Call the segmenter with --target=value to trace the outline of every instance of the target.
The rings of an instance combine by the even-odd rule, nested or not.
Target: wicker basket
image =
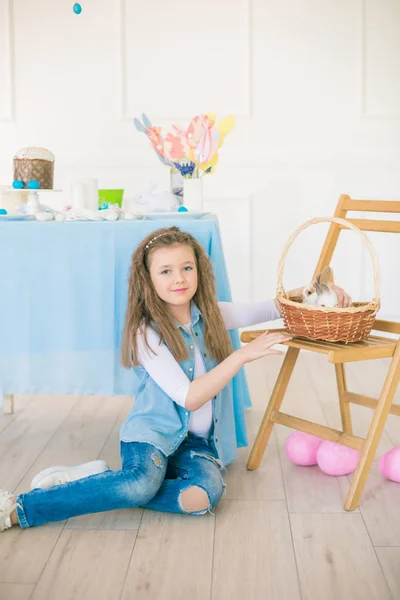
[[[311,339],[335,342],[355,342],[367,339],[373,327],[377,313],[380,307],[380,274],[376,255],[371,243],[363,232],[347,220],[334,217],[321,217],[307,221],[292,234],[284,248],[278,267],[277,298],[280,304],[282,315],[286,329],[290,334]],[[283,288],[282,281],[285,258],[291,245],[300,232],[311,225],[322,222],[329,222],[336,223],[355,232],[361,239],[368,249],[372,259],[374,270],[374,296],[371,302],[358,302],[347,308],[334,308],[304,305],[300,299],[290,298]]]

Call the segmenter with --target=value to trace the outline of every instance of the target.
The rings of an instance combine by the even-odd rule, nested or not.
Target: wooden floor
[[[139,509],[85,516],[25,531],[17,527],[0,534],[0,600],[291,600],[399,600],[400,593],[400,485],[384,480],[374,465],[359,509],[352,513],[345,512],[342,507],[349,483],[348,477],[335,478],[324,475],[317,467],[296,467],[286,458],[283,443],[290,430],[276,427],[259,471],[249,472],[244,468],[249,449],[241,449],[239,460],[228,468],[226,495],[214,512],[201,517],[163,514]],[[54,464],[75,464],[98,458],[106,460],[112,468],[119,468],[119,427],[129,410],[132,400],[123,398],[85,397],[21,396],[16,398],[16,413],[12,416],[0,416],[0,487],[18,492],[28,491],[32,477],[41,469]],[[340,426],[333,367],[321,356],[305,353],[300,356],[282,410],[335,427]],[[248,365],[247,373],[254,406],[247,414],[249,435],[252,442],[282,358],[274,356]],[[387,361],[348,365],[349,390],[373,395],[378,393],[387,369]],[[378,456],[400,442],[400,418],[390,416],[379,449]],[[371,415],[370,409],[354,406],[352,412],[356,433],[364,434]]]

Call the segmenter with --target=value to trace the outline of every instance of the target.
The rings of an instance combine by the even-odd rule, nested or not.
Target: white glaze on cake
[[[26,147],[21,149],[15,154],[14,159],[28,159],[30,160],[35,159],[46,160],[54,163],[55,158],[54,154],[48,150],[44,148],[40,147]]]

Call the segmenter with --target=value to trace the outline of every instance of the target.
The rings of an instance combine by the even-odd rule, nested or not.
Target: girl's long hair
[[[230,338],[226,330],[218,305],[215,292],[215,279],[211,262],[200,243],[190,234],[175,227],[162,228],[152,232],[141,243],[133,254],[129,279],[128,298],[122,344],[122,365],[127,368],[138,364],[137,333],[139,328],[143,328],[145,337],[147,327],[154,329],[160,336],[161,341],[165,342],[176,360],[180,362],[188,358],[188,355],[183,336],[174,319],[168,311],[165,303],[157,294],[150,279],[149,266],[150,257],[156,250],[174,245],[186,245],[192,249],[196,261],[198,276],[198,287],[193,299],[203,316],[205,328],[205,345],[210,355],[219,362],[223,361],[233,350]]]

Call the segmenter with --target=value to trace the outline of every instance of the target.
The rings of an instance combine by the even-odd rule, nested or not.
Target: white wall
[[[232,113],[238,116],[235,129],[226,139],[217,172],[206,180],[206,207],[219,215],[235,300],[257,299],[274,294],[279,256],[287,237],[301,223],[312,216],[331,215],[341,192],[357,198],[400,199],[400,81],[398,63],[400,52],[400,3],[396,0],[174,0],[82,0],[83,12],[77,17],[72,10],[72,0],[0,0],[0,184],[12,183],[12,155],[23,145],[43,145],[56,153],[55,183],[66,198],[73,178],[97,176],[101,187],[124,187],[129,199],[154,175],[167,184],[168,172],[158,161],[143,136],[135,131],[131,119],[143,111],[163,127],[177,121],[185,125],[191,116],[202,111],[216,112],[219,118]],[[348,287],[354,297],[371,297],[371,276],[356,239],[348,234],[334,264],[337,282]],[[312,271],[326,228],[322,226],[305,231],[288,258],[285,285],[289,287],[306,282]],[[399,271],[398,239],[374,241],[380,255],[383,274],[383,310],[384,315],[400,316],[397,301],[391,297],[393,282]]]

